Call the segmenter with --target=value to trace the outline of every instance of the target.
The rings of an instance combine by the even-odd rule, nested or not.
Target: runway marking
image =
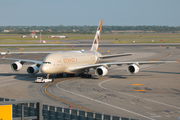
[[[152,108],[145,106],[144,107],[148,109],[152,109]]]
[[[156,115],[156,114],[148,112],[145,112],[151,115]]]
[[[59,87],[58,84],[60,84],[60,82],[56,84],[56,87],[59,89],[72,94],[85,98],[99,103],[112,107],[118,109],[131,113],[136,115],[152,120],[156,120],[154,119],[140,114],[126,109],[113,105],[100,101],[96,99],[91,98],[83,95],[72,92]]]
[[[137,98],[140,98],[148,101],[153,102],[167,106],[172,107],[178,109],[180,109],[180,107],[168,104],[161,102],[157,102],[159,101],[152,100],[145,98],[140,97],[133,95],[122,92],[117,91],[107,88],[106,88],[100,85],[105,82],[107,82],[112,80],[114,79],[108,79],[110,80],[106,80],[99,83],[99,86],[104,89],[114,92],[118,93],[129,96]]]
[[[145,112],[151,115],[151,117],[162,117],[162,116],[151,113],[147,112]]]
[[[133,91],[137,91],[144,92],[148,90],[135,90]]]
[[[144,84],[130,84],[136,86],[140,86]]]
[[[149,85],[148,83],[148,86],[159,87],[166,87],[175,88],[179,88],[179,86],[172,86],[160,85]],[[162,91],[157,91],[160,92],[164,92]]]
[[[54,82],[53,82],[49,84],[45,87],[45,93],[51,97],[62,102],[69,104],[76,107],[84,110],[89,112],[93,112],[92,111],[79,106],[72,103],[66,101],[58,98],[54,96],[47,92],[47,88],[52,85],[59,82],[71,79],[76,78],[74,77],[70,78],[68,78]]]
[[[154,119],[149,117],[136,113],[132,111],[127,110],[123,108],[118,107],[107,103],[102,102],[98,100],[87,97],[76,93],[74,93],[70,91],[68,91],[64,89],[60,88],[57,86],[58,82],[68,80],[67,79],[63,80],[60,80],[50,84],[45,87],[45,90],[46,94],[53,98],[66,103],[72,105],[81,109],[83,109],[87,111],[90,111],[86,109],[76,105],[60,99],[53,96],[47,92],[47,88],[51,85],[57,83],[56,86],[60,89],[73,94],[86,98],[94,101],[97,102],[110,106],[118,109],[123,110],[127,112],[131,112],[130,113],[138,115],[152,120],[156,120]],[[153,102],[154,102],[165,105],[173,107],[180,109],[180,107],[178,107],[171,105],[165,104],[167,103],[162,103],[157,101],[151,100],[144,98],[141,99],[143,99]],[[142,97],[139,97],[132,95],[120,92],[122,93],[120,94],[126,94],[126,95],[138,98],[140,98]],[[171,54],[167,56],[168,58]],[[110,89],[109,89],[111,91],[115,91]],[[106,87],[105,89],[107,89]],[[91,110],[90,112],[92,112]]]
[[[148,92],[161,93],[180,93],[180,92],[170,91],[146,91]]]
[[[140,97],[133,95],[122,92],[117,91],[107,88],[106,88],[100,85],[103,83],[113,80],[114,78],[113,79],[109,79],[101,82],[99,84],[100,87],[107,90],[118,93],[129,96],[137,98],[140,98],[148,101],[153,102],[167,106],[172,107],[178,109],[180,109],[180,107],[168,104],[161,102],[160,102],[153,100],[145,98]]]
[[[152,100],[145,98],[140,97],[133,95],[122,92],[117,91],[107,88],[101,86],[102,83],[113,80],[114,78],[113,79],[109,79],[101,82],[99,84],[100,87],[110,91],[118,93],[129,96],[137,98],[139,98],[152,102],[160,104],[171,107],[178,109],[180,109],[180,107],[168,104],[161,102],[157,102],[159,101]],[[164,65],[166,64],[159,64],[161,65],[152,66],[154,67],[145,68],[142,70],[145,70],[153,68]],[[165,57],[170,57],[172,54],[173,53],[169,54],[168,56]]]

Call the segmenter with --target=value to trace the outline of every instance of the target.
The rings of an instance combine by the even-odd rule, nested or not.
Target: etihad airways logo
[[[77,61],[75,58],[64,58],[63,61],[63,63],[73,63]]]

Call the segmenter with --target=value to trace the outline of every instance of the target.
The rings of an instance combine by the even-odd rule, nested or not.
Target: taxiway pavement
[[[34,76],[28,75],[26,71],[27,67],[31,64],[25,64],[22,70],[18,72],[10,71],[10,61],[4,61],[0,60],[0,96],[5,98],[21,100],[28,99],[43,99],[43,104],[54,105],[54,106],[67,107],[71,106],[73,110],[74,109],[81,109],[78,107],[76,107],[69,104],[53,98],[44,91],[46,87],[47,92],[56,98],[64,100],[75,105],[80,106],[90,111],[94,112],[139,119],[162,120],[168,119],[169,120],[173,120],[177,119],[180,115],[180,103],[179,105],[180,97],[180,82],[179,78],[180,72],[180,66],[176,63],[169,64],[149,65],[144,65],[140,66],[140,72],[136,74],[131,74],[127,73],[127,66],[112,66],[107,75],[103,77],[96,77],[93,70],[90,71],[93,73],[93,78],[82,78],[78,77],[68,78],[58,78],[52,75],[55,79],[55,83],[35,83],[34,80],[40,76],[45,76],[41,73]],[[133,46],[129,47],[102,47],[99,51],[105,54],[122,53],[133,53],[133,55],[131,56],[107,59],[100,62],[119,61],[133,61],[156,60],[178,60],[180,57],[180,50],[173,46],[168,48],[164,47],[152,47],[142,46],[140,47]],[[48,54],[27,54],[15,55],[6,55],[6,57],[13,58],[19,58],[37,60],[42,60]],[[108,48],[110,52],[106,52]]]

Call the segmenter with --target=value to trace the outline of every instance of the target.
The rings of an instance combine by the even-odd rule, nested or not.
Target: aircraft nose
[[[49,67],[46,65],[42,65],[41,68],[41,72],[47,74],[48,72]]]

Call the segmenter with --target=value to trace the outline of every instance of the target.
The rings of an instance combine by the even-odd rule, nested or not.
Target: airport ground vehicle
[[[53,82],[53,79],[45,79],[42,77],[36,77],[38,78],[34,81],[38,83]]]

